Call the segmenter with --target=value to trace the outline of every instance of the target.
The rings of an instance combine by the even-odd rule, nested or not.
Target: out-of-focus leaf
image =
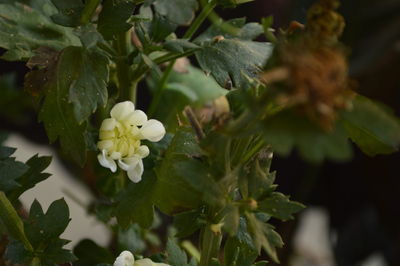
[[[20,186],[17,181],[17,178],[21,177],[24,174],[28,171],[29,167],[21,162],[15,161],[15,159],[13,158],[5,158],[7,159],[0,160],[0,191],[8,192],[19,187]]]
[[[168,239],[167,246],[168,262],[169,263],[172,265],[177,266],[186,266],[188,265],[187,256],[185,252],[180,248],[174,240],[170,239]]]
[[[397,151],[400,144],[400,123],[398,119],[379,105],[368,99],[359,95],[353,100],[353,109],[347,112],[343,112],[341,116],[346,130],[349,136],[359,147],[362,151],[368,155],[373,156],[377,154],[388,154]]]
[[[9,235],[10,237],[21,244],[22,248],[24,248],[31,251],[32,247],[30,243],[25,234],[22,220],[21,220],[13,206],[4,193],[4,192],[0,191],[0,223],[5,230]]]
[[[151,226],[153,221],[154,216],[153,201],[156,178],[152,171],[146,171],[141,182],[137,183],[131,183],[126,190],[120,195],[116,205],[114,213],[118,220],[118,222],[123,228],[127,228],[130,224],[137,223],[144,228],[147,228]]]
[[[201,217],[203,216],[202,212],[202,208],[194,210],[193,210],[186,212],[181,213],[174,216],[174,222],[173,224],[177,231],[176,237],[180,238],[182,237],[186,237],[191,235],[198,230],[199,230],[202,224]]]
[[[181,25],[187,25],[191,22],[194,17],[194,13],[198,7],[198,1],[194,0],[155,0],[153,4],[155,8],[156,12],[165,17],[170,21],[176,24]]]
[[[266,142],[272,145],[273,150],[281,155],[285,156],[289,154],[293,148],[297,149],[302,158],[308,161],[316,163],[321,162],[325,159],[329,159],[337,161],[344,161],[349,160],[352,156],[352,150],[345,131],[342,125],[338,123],[332,132],[326,132],[306,118],[288,111],[280,113],[264,121],[264,134]]]
[[[81,0],[67,0],[69,1],[61,0],[51,0],[51,1],[58,10],[60,12],[51,16],[52,20],[56,23],[63,26],[72,27],[78,26],[80,24],[81,14],[84,8],[84,5]]]
[[[98,23],[98,31],[102,34],[104,38],[108,40],[113,38],[117,34],[122,33],[127,31],[131,26],[127,21],[134,11],[135,5],[132,0],[106,0],[99,16]]]
[[[89,239],[84,239],[77,244],[74,249],[74,253],[78,259],[74,264],[74,265],[78,266],[93,265],[101,263],[107,263],[111,264],[114,262],[115,258],[111,252],[104,248],[98,245],[93,241]]]
[[[39,10],[30,7],[24,4],[15,1],[12,3],[0,3],[0,47],[4,48],[8,50],[1,58],[12,61],[19,60],[25,60],[34,55],[33,51],[41,46],[48,46],[58,50],[71,45],[80,45],[79,39],[72,33],[72,30],[55,24]],[[55,7],[51,6],[50,0],[46,0],[41,6],[45,5],[50,9]]]

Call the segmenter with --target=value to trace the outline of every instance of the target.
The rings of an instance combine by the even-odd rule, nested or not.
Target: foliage
[[[24,216],[19,200],[20,195],[51,175],[43,172],[50,163],[51,157],[35,155],[24,164],[13,157],[14,148],[0,146],[0,233],[8,235],[7,263],[38,265],[53,265],[76,261],[77,265],[111,265],[122,248],[147,255],[151,246],[165,246],[165,251],[151,256],[152,261],[180,265],[267,265],[259,256],[263,250],[273,262],[279,262],[277,249],[284,245],[273,220],[288,221],[305,206],[280,193],[274,179],[277,173],[270,171],[274,151],[284,157],[295,151],[305,160],[320,164],[326,160],[343,161],[351,159],[353,152],[350,140],[369,156],[396,152],[400,144],[400,122],[388,108],[351,91],[343,46],[338,40],[343,27],[343,19],[327,1],[319,1],[310,9],[306,27],[292,26],[276,35],[271,31],[272,17],[263,19],[261,23],[247,23],[244,18],[223,21],[214,13],[215,6],[232,7],[252,0],[104,0],[70,1],[48,0],[30,0],[12,1],[0,0],[0,46],[7,51],[1,57],[7,61],[24,60],[30,71],[25,75],[25,95],[13,88],[12,76],[0,77],[0,87],[5,98],[0,103],[8,109],[19,96],[24,98],[19,107],[11,107],[9,117],[14,118],[27,109],[35,106],[37,117],[45,129],[50,143],[58,141],[63,160],[74,167],[74,171],[96,194],[91,213],[108,226],[115,236],[110,247],[102,247],[87,238],[74,247],[74,254],[63,246],[69,242],[60,238],[70,220],[68,206],[63,199],[53,202],[45,213],[37,200],[32,203],[28,216]],[[98,131],[113,105],[122,101],[144,104],[137,100],[137,90],[146,90],[153,96],[146,115],[163,121],[168,133],[159,143],[146,143],[151,154],[143,160],[145,171],[141,182],[132,184],[121,170],[110,172],[96,162]],[[165,216],[173,217],[173,223],[167,226],[174,233],[164,245],[156,233]],[[199,28],[208,17],[212,23],[209,28],[200,33]],[[187,237],[198,238],[198,244],[184,245]],[[111,130],[101,130],[100,134],[116,134]],[[333,16],[319,16],[326,11]],[[1,142],[7,137],[0,134]],[[34,104],[25,104],[33,99]]]

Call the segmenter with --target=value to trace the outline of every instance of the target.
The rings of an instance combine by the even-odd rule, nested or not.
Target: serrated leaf
[[[198,36],[195,40],[195,42],[200,42],[211,41],[214,37],[219,36],[223,36],[224,38],[231,39],[252,40],[254,39],[263,33],[263,27],[258,23],[253,22],[246,24],[246,18],[234,18],[236,19],[229,20],[222,23],[222,25],[214,25],[210,26],[207,30]],[[228,25],[237,28],[237,32],[234,36],[230,33],[223,30],[223,25]]]
[[[305,208],[305,206],[297,202],[290,201],[288,196],[286,196],[281,193],[277,192],[273,192],[268,198],[262,201],[258,202],[258,209],[263,212],[265,212],[273,217],[277,218],[284,221],[291,219],[294,219],[293,214],[296,213]]]
[[[172,265],[177,266],[187,266],[188,264],[187,260],[187,256],[185,252],[180,248],[174,240],[170,239],[168,239],[166,250],[168,257],[167,261]]]
[[[192,21],[194,17],[194,13],[198,7],[198,2],[195,0],[155,0],[153,4],[155,8],[156,12],[165,17],[170,21],[176,24],[181,25],[188,25]]]
[[[27,172],[17,179],[19,186],[8,193],[7,194],[11,201],[14,201],[19,198],[19,196],[27,190],[33,187],[38,183],[48,178],[51,175],[47,173],[42,173],[49,165],[51,161],[51,156],[44,156],[40,157],[37,155],[32,156],[26,163],[29,168]]]
[[[146,228],[150,227],[152,224],[154,216],[153,201],[153,196],[155,187],[156,179],[152,171],[148,171],[144,174],[142,182],[136,183],[131,183],[126,190],[120,195],[116,205],[114,213],[118,220],[119,225],[126,229],[131,223],[138,223],[141,227]]]
[[[237,39],[226,39],[218,41],[212,41],[203,43],[203,49],[196,53],[196,57],[202,69],[207,73],[211,73],[218,83],[223,87],[229,83],[238,88],[246,88],[248,85],[248,78],[256,78],[260,70],[272,53],[272,45],[268,43]]]
[[[276,248],[279,247],[279,248],[283,246],[283,242],[279,234],[275,231],[273,229],[272,225],[271,225],[259,220],[253,213],[246,213],[246,217],[248,230],[253,240],[254,245],[256,249],[259,253],[262,247],[265,251],[271,258],[274,262],[279,263],[279,260],[277,256]]]
[[[99,16],[98,23],[98,31],[102,34],[104,38],[108,40],[113,38],[117,34],[122,33],[127,31],[131,26],[127,21],[134,11],[135,5],[132,0],[106,0]]]
[[[388,154],[397,151],[400,144],[400,122],[396,117],[377,104],[367,98],[360,95],[357,95],[353,102],[353,109],[347,112],[343,112],[341,115],[344,125],[349,136],[359,147],[365,154],[372,156],[379,154]]]
[[[74,255],[69,251],[62,248],[70,241],[58,238],[65,230],[70,221],[68,205],[66,203],[64,199],[60,199],[51,203],[45,214],[39,202],[35,200],[31,206],[28,219],[25,223],[25,231],[28,238],[34,249],[34,253],[43,265],[48,265],[61,264],[66,262],[70,262],[76,259]]]
[[[48,46],[58,50],[70,45],[80,45],[79,39],[72,33],[72,30],[55,24],[47,17],[39,7],[45,6],[49,9],[55,9],[48,0],[40,5],[34,6],[33,8],[16,1],[8,4],[0,4],[0,47],[4,48],[9,51],[2,55],[3,59],[12,61],[19,60],[25,60],[33,55],[34,50],[41,46]]]
[[[338,123],[332,132],[326,132],[305,117],[288,111],[278,114],[264,121],[264,134],[266,142],[272,145],[273,150],[283,156],[287,156],[295,147],[303,159],[315,163],[321,162],[325,159],[340,161],[348,161],[352,156],[352,149],[348,140],[342,124]]]
[[[8,192],[18,187],[19,185],[16,180],[18,178],[28,171],[29,167],[22,163],[17,161],[16,162],[14,158],[7,158],[3,160],[0,160],[0,191]]]

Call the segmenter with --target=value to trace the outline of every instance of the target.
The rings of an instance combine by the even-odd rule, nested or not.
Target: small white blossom
[[[113,107],[110,113],[111,117],[104,120],[101,125],[99,135],[99,139],[97,146],[101,152],[98,156],[99,163],[104,167],[108,168],[114,173],[117,169],[117,164],[122,170],[126,171],[130,180],[136,183],[140,181],[144,170],[142,159],[149,155],[149,150],[147,146],[141,144],[141,140],[145,139],[154,142],[160,141],[165,136],[165,129],[162,123],[157,120],[153,119],[148,120],[146,114],[140,110],[135,110],[133,102],[126,101],[117,104]]]
[[[161,263],[156,263],[149,259],[148,258],[142,259],[135,261],[134,257],[131,252],[127,251],[123,251],[116,259],[113,265],[114,266],[170,266],[172,265]]]

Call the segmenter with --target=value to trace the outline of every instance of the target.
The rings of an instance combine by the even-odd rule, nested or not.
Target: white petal
[[[123,251],[116,259],[113,265],[114,266],[134,266],[135,262],[134,257],[131,252],[127,251]]]
[[[171,265],[163,263],[156,263],[151,260],[152,259],[144,258],[146,259],[142,259],[135,261],[134,266],[171,266]]]
[[[113,108],[112,108],[110,113],[111,117],[116,119],[120,121],[126,119],[126,118],[130,113],[134,112],[134,104],[130,101],[127,101],[116,104]]]
[[[129,178],[132,182],[137,183],[141,181],[144,168],[142,160],[140,159],[138,163],[135,166],[135,167],[129,169],[127,172]]]
[[[146,145],[142,145],[138,147],[135,152],[139,157],[144,158],[148,156],[150,152],[148,147]]]
[[[97,147],[101,150],[108,150],[114,146],[114,142],[111,140],[102,140],[97,143]]]
[[[108,119],[104,119],[101,125],[100,130],[100,131],[104,131],[113,130],[115,127],[117,123],[117,121],[113,118],[106,118]]]
[[[142,138],[154,142],[160,141],[164,136],[165,134],[165,129],[163,125],[160,121],[154,119],[150,119],[145,123],[143,125],[140,129],[141,135]]]
[[[102,166],[110,169],[113,173],[116,172],[117,165],[116,165],[115,161],[110,158],[106,155],[106,151],[104,150],[102,150],[102,153],[97,156],[99,162]]]
[[[141,126],[142,125],[147,121],[147,116],[143,111],[139,110],[135,110],[135,111],[128,115],[127,119],[126,117],[126,122],[130,124],[131,125]]]
[[[141,259],[136,261],[134,264],[134,266],[154,266],[155,264],[151,259],[145,258],[146,259]]]
[[[114,160],[118,160],[121,159],[121,153],[119,152],[114,152],[116,151],[112,152],[110,155],[110,158]]]
[[[120,168],[126,171],[128,171],[133,168],[139,163],[140,160],[141,159],[136,156],[128,158],[126,158],[118,160],[118,164]]]

